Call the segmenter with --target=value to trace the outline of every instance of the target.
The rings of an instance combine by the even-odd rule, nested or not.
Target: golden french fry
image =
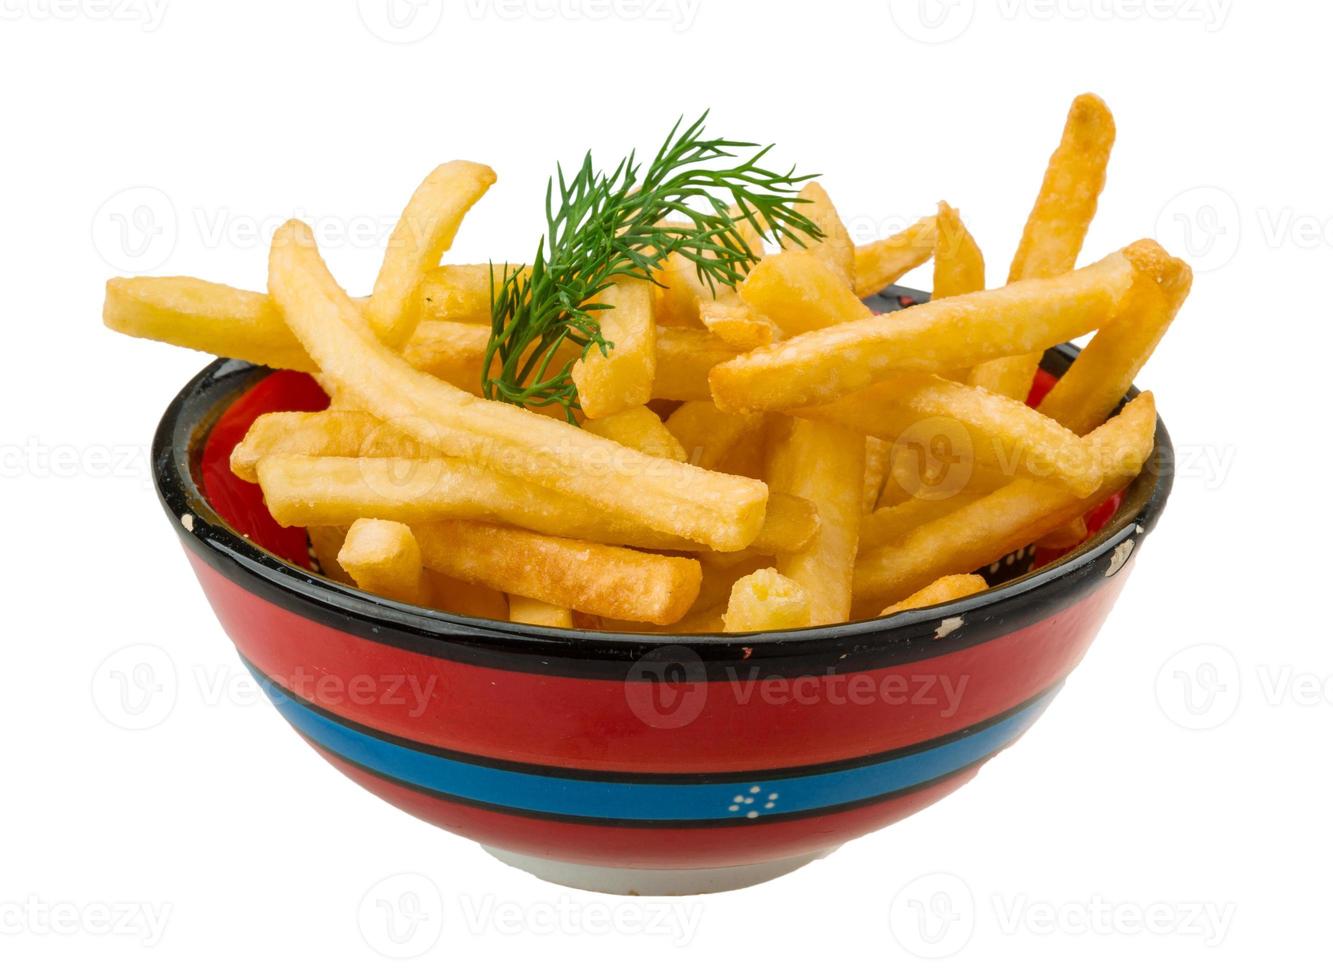
[[[424,576],[420,549],[409,527],[396,522],[358,518],[351,526],[337,557],[339,565],[347,571],[360,589],[403,603],[424,604],[429,598],[429,586]]]
[[[412,367],[433,375],[471,394],[480,395],[486,347],[491,333],[489,324],[431,320],[419,322],[403,350],[403,357]]]
[[[569,609],[519,595],[511,595],[508,600],[509,618],[511,622],[548,627],[565,628],[573,628],[573,612]]]
[[[797,211],[811,219],[824,235],[819,241],[803,240],[799,243],[785,237],[780,244],[784,251],[804,250],[817,257],[835,271],[848,287],[852,287],[854,272],[854,246],[845,227],[825,189],[817,182],[812,181],[801,189],[800,196],[804,201],[795,206]]]
[[[842,277],[824,261],[810,251],[790,251],[767,256],[753,268],[737,290],[748,307],[771,319],[783,336],[789,337],[837,324],[863,319],[870,315],[868,309]]]
[[[426,273],[439,266],[442,255],[450,247],[465,214],[495,181],[496,175],[490,167],[466,161],[455,161],[439,166],[428,175],[415,191],[392,232],[372,293],[366,305],[366,318],[371,327],[387,346],[397,350],[406,343],[420,316],[419,290]]]
[[[617,632],[664,634],[694,634],[723,632],[723,618],[726,608],[725,601],[711,607],[693,609],[678,621],[664,626],[632,621],[601,618],[597,628],[603,631]]]
[[[258,459],[254,471],[272,517],[285,526],[339,526],[364,517],[412,524],[447,519],[464,519],[501,522],[556,536],[582,538],[603,543],[661,550],[695,551],[701,544],[608,514],[578,498],[452,457],[318,456],[267,454]],[[783,493],[770,495],[762,526],[749,548],[771,554],[805,547],[820,526],[812,503]],[[372,451],[380,447],[363,443]]]
[[[314,526],[306,529],[311,551],[320,570],[324,576],[347,585],[356,585],[351,576],[338,562],[337,556],[345,540],[348,530],[346,526]]]
[[[260,460],[268,456],[386,456],[412,458],[438,456],[438,451],[422,444],[406,427],[383,422],[366,412],[328,410],[314,413],[288,412],[268,413],[257,417],[244,437],[233,449],[230,459],[231,472],[249,482],[258,482],[256,469]]]
[[[1053,549],[1063,549],[1075,547],[1087,538],[1088,528],[1085,518],[1080,516],[1043,536],[1035,542],[1038,547]]]
[[[804,550],[813,542],[821,527],[820,509],[810,499],[774,490],[770,495],[764,524],[749,550],[760,554],[777,555]]]
[[[657,329],[657,364],[652,398],[673,401],[707,401],[711,399],[708,376],[712,368],[737,356],[741,351],[705,330],[676,327],[659,323]]]
[[[747,350],[775,342],[781,335],[777,325],[768,317],[752,309],[735,297],[722,300],[707,300],[699,303],[699,318],[708,331],[725,343],[739,350]]]
[[[1152,395],[1145,392],[1124,408],[1121,413],[1085,437],[1105,468],[1106,480],[1095,495],[1083,499],[1057,486],[1022,478],[941,517],[921,525],[896,542],[863,553],[857,561],[854,579],[854,607],[859,615],[868,616],[945,575],[976,571],[1073,520],[1123,488],[1136,476],[1153,450],[1156,415]]]
[[[1119,317],[1100,329],[1042,401],[1039,410],[1075,432],[1086,433],[1102,423],[1124,396],[1175,317],[1190,290],[1193,275],[1188,265],[1182,263],[1167,272],[1161,292],[1145,293]]]
[[[605,354],[595,345],[591,344],[572,370],[572,377],[578,392],[580,405],[587,418],[602,418],[620,411],[645,404],[652,397],[656,360],[656,340],[651,285],[642,281],[627,281],[611,285],[598,296],[598,302],[608,304],[610,308],[596,313],[602,335],[611,344]]]
[[[962,491],[950,496],[937,498],[910,498],[899,503],[880,507],[862,517],[858,545],[859,551],[866,552],[899,540],[916,527],[944,516],[977,499],[981,494],[969,491]]]
[[[713,560],[719,553],[709,553],[699,556],[702,575],[699,593],[691,612],[725,606],[736,581],[753,572],[772,565],[771,557],[748,552],[741,552],[739,561],[727,563],[719,563]],[[732,556],[722,555],[727,558]]]
[[[375,338],[357,307],[336,284],[300,222],[288,222],[275,236],[270,256],[269,290],[288,324],[323,372],[383,418],[411,417],[421,421],[424,439],[444,452],[576,497],[615,516],[723,550],[744,548],[752,542],[762,527],[768,490],[762,483],[641,454],[564,423],[503,403],[480,399],[414,369]],[[619,454],[622,469],[610,479],[605,464],[610,449]]]
[[[1019,476],[1055,481],[1084,496],[1094,491],[1102,478],[1092,454],[1074,433],[1024,404],[985,390],[956,383],[927,373],[904,371],[829,404],[798,410],[800,417],[820,419],[903,445],[918,445],[921,451]]]
[[[1062,275],[1074,268],[1105,181],[1106,169],[1115,135],[1114,121],[1107,106],[1095,94],[1077,96],[1070,109],[1060,143],[1051,158],[1010,270],[1009,282]],[[1025,399],[1040,361],[1040,351],[1033,351],[976,366],[970,381],[1016,399]]]
[[[426,566],[448,575],[532,599],[596,615],[665,625],[680,619],[687,612],[698,594],[701,570],[697,560],[648,554],[611,546],[544,535],[520,529],[462,521],[449,521],[413,526]]]
[[[710,401],[688,401],[677,408],[666,420],[665,425],[684,449],[688,459],[695,465],[712,471],[728,453],[744,439],[755,434],[764,425],[761,415],[738,415],[722,413]]]
[[[314,372],[316,367],[286,324],[280,311],[267,295],[190,277],[134,277],[108,279],[103,312],[104,323],[116,332],[278,368]],[[425,287],[427,291],[435,280],[450,281],[461,267],[442,266],[427,273]],[[485,312],[474,319],[489,322],[489,285],[484,296]],[[425,319],[439,319],[441,315],[428,308],[423,311]],[[485,345],[484,336],[475,356],[479,360]],[[363,307],[369,300],[354,300]],[[475,317],[442,317],[457,320]]]
[[[723,617],[723,631],[730,633],[765,631],[800,628],[812,625],[812,612],[810,598],[802,586],[771,568],[765,568],[747,575],[734,583]]]
[[[464,581],[427,568],[425,574],[430,590],[430,606],[438,610],[468,617],[504,620],[509,618],[509,601],[504,593],[488,586]]]
[[[899,612],[931,606],[963,598],[984,591],[988,586],[986,580],[979,575],[973,574],[945,575],[899,602],[888,606],[881,611],[880,616],[888,616]]]
[[[433,270],[424,278],[419,292],[421,313],[424,319],[485,324],[490,325],[492,314],[491,303],[492,273],[496,286],[500,285],[508,271],[520,267],[522,263],[484,263],[445,265]],[[520,283],[526,279],[527,274],[524,270],[520,275]]]
[[[985,290],[984,260],[980,249],[963,223],[957,210],[941,200],[936,222],[937,233],[931,301]]]
[[[862,509],[865,514],[873,511],[879,498],[888,471],[891,443],[873,436],[866,436],[866,463],[863,484]]]
[[[1018,282],[997,289],[920,304],[899,311],[803,334],[765,348],[741,354],[713,368],[708,378],[715,403],[725,411],[779,410],[829,402],[884,378],[895,369],[939,372],[1014,353],[1040,351],[1101,326],[1122,312],[1135,289],[1158,290],[1163,273],[1177,263],[1154,242],[1144,240],[1087,267],[1056,278]]]
[[[894,283],[903,275],[923,264],[933,256],[936,243],[935,216],[926,216],[897,234],[868,244],[855,247],[853,288],[858,297],[872,296]]]
[[[656,413],[646,406],[635,406],[599,419],[587,419],[582,427],[588,431],[651,456],[666,458],[682,462],[687,460],[687,453]]]
[[[224,357],[237,358],[277,368],[313,372],[316,367],[284,322],[281,314],[266,295],[188,277],[136,277],[108,279],[103,312],[104,322],[111,329],[130,336],[164,342]]]
[[[774,491],[797,495],[814,503],[821,519],[819,533],[805,549],[776,557],[777,571],[801,586],[809,600],[811,625],[821,625],[845,621],[850,613],[852,573],[857,551],[865,468],[865,437],[859,433],[825,422],[795,419],[774,434],[767,464],[768,483]]]

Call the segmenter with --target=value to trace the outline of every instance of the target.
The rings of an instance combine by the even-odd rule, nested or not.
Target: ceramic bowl
[[[318,409],[324,398],[306,377],[222,359],[194,378],[168,407],[154,441],[153,471],[160,498],[204,592],[247,667],[289,723],[327,763],[402,810],[481,844],[502,860],[555,883],[628,894],[684,894],[743,887],[790,871],[853,838],[888,825],[954,792],[1034,723],[1080,660],[1114,603],[1169,494],[1173,461],[1169,438],[1159,421],[1154,455],[1140,477],[1093,521],[1090,537],[1068,553],[1013,556],[984,571],[1002,584],[974,597],[881,620],[774,633],[673,636],[548,629],[463,617],[387,601],[332,581],[315,571],[302,530],[277,528],[255,489],[230,475],[226,457],[253,418],[264,411]],[[1048,353],[1045,369],[1058,375],[1076,351],[1066,346]],[[899,291],[880,301],[909,303],[917,296]]]

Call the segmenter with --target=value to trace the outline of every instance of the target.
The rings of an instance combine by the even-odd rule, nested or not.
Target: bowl
[[[268,516],[257,489],[231,476],[226,457],[255,416],[269,410],[317,410],[324,397],[307,377],[220,359],[194,378],[168,407],[154,440],[153,473],[159,496],[209,602],[245,664],[285,719],[328,763],[393,806],[479,843],[501,860],[559,884],[621,894],[690,894],[748,886],[791,871],[851,839],[888,825],[956,791],[1035,722],[1077,665],[1118,596],[1145,535],[1155,526],[1171,487],[1174,456],[1159,420],[1154,456],[1113,506],[1092,517],[1093,534],[1069,552],[1014,555],[984,571],[999,585],[969,598],[880,620],[771,633],[675,636],[550,629],[459,616],[382,600],[317,573],[303,530],[279,528]],[[1054,376],[1067,368],[1077,349],[1066,345],[1048,352],[1043,368]],[[879,304],[920,302],[922,295],[894,289]]]

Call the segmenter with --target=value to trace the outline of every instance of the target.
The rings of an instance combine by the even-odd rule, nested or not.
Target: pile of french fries
[[[486,165],[453,161],[434,170],[414,193],[396,227],[370,296],[352,299],[329,274],[307,226],[291,220],[272,239],[267,295],[188,278],[115,278],[107,284],[105,322],[115,331],[314,375],[331,397],[328,411],[261,416],[234,450],[233,472],[259,485],[277,522],[308,529],[313,554],[326,575],[399,602],[541,626],[680,633],[790,629],[882,616],[960,598],[987,588],[976,571],[1038,541],[1065,546],[1083,539],[1083,515],[1125,488],[1152,454],[1156,411],[1147,392],[1113,414],[1190,290],[1190,267],[1145,239],[1077,269],[1076,261],[1103,185],[1115,124],[1100,98],[1075,99],[1003,287],[986,290],[982,252],[949,204],[894,237],[856,247],[820,184],[805,186],[800,207],[823,231],[822,239],[766,253],[737,287],[708,288],[680,255],[671,256],[653,283],[623,280],[601,295],[600,328],[610,346],[561,350],[578,388],[581,424],[480,397],[492,303],[489,265],[441,265],[463,218],[496,178]],[[933,258],[933,301],[873,316],[862,300]],[[1024,404],[1043,350],[1093,331],[1095,337],[1035,410]]]

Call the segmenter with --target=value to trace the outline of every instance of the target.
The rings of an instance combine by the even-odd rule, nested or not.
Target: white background
[[[290,3],[117,0],[1,0],[0,268],[3,272],[3,450],[5,651],[0,703],[6,791],[0,813],[0,974],[22,976],[457,976],[895,975],[1163,976],[1191,966],[1210,976],[1309,975],[1327,953],[1330,690],[1326,508],[1330,261],[1333,251],[1327,44],[1333,12],[1326,4],[1240,0],[910,0],[895,2],[429,0],[395,30],[380,0]],[[103,280],[121,272],[182,273],[262,289],[268,229],[294,212],[318,223],[333,270],[353,292],[368,290],[388,227],[417,181],[436,163],[459,156],[492,163],[501,179],[464,225],[455,258],[527,257],[536,241],[541,191],[555,161],[655,146],[674,117],[712,107],[714,133],[778,143],[777,157],[820,172],[858,240],[889,233],[946,199],[961,208],[1000,283],[1071,97],[1088,89],[1109,101],[1121,134],[1085,258],[1152,235],[1196,265],[1194,296],[1144,375],[1176,440],[1182,470],[1167,514],[1087,659],[1037,728],[954,797],[794,875],[759,888],[699,900],[621,900],[547,886],[372,798],[319,761],[257,696],[197,588],[148,483],[147,444],[166,401],[208,358],[114,335],[99,326]],[[429,917],[406,946],[388,940],[375,902],[416,891]],[[137,665],[152,697],[123,710],[114,675]],[[954,910],[924,943],[911,900]]]

